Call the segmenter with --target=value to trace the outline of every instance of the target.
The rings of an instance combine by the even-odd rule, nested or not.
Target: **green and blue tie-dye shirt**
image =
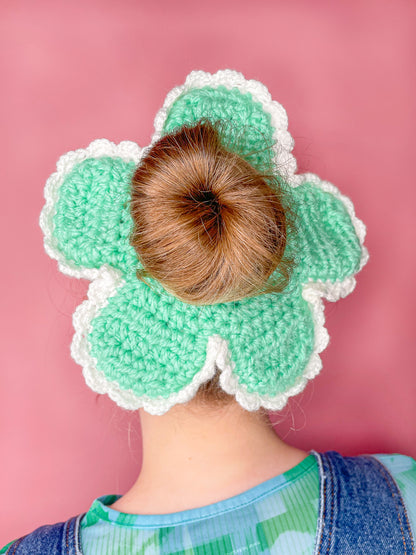
[[[170,554],[180,555],[267,554],[312,554],[316,535],[319,500],[319,472],[316,458],[311,454],[293,468],[240,494],[222,501],[202,507],[174,513],[158,515],[130,515],[108,508],[119,496],[104,496],[95,500],[81,523],[81,540],[85,555]],[[416,530],[416,460],[402,455],[375,455],[392,472],[404,497],[413,529]]]
[[[81,522],[81,542],[84,555],[145,555],[168,554],[174,555],[277,554],[312,554],[316,535],[319,500],[319,472],[316,458],[311,454],[293,468],[233,497],[202,507],[168,514],[152,515],[141,514],[137,515],[122,513],[108,507],[121,496],[114,495],[102,496],[95,500]],[[390,470],[403,495],[414,536],[416,531],[416,461],[409,456],[378,454],[377,458]]]

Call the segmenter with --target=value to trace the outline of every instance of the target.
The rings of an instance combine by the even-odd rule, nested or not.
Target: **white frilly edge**
[[[216,334],[208,339],[207,356],[203,367],[186,387],[165,399],[161,397],[156,399],[146,396],[138,397],[130,390],[121,389],[117,382],[108,380],[102,371],[97,369],[97,360],[91,354],[91,346],[88,340],[88,335],[92,329],[92,321],[108,303],[110,297],[114,296],[119,288],[125,284],[121,272],[105,264],[100,268],[97,276],[90,285],[87,300],[78,306],[73,316],[73,323],[75,332],[71,346],[71,354],[75,361],[83,367],[83,374],[88,386],[97,393],[106,394],[121,407],[130,410],[135,410],[141,407],[150,414],[159,415],[163,414],[176,404],[184,403],[193,398],[200,385],[211,378],[215,372],[215,363],[219,362],[222,367],[229,367],[228,359],[229,355],[226,341]]]
[[[312,312],[315,328],[315,336],[313,352],[303,374],[289,390],[274,397],[248,392],[245,386],[238,383],[227,341],[217,334],[208,339],[206,360],[203,367],[186,387],[166,398],[137,397],[132,390],[122,390],[115,381],[108,380],[102,371],[97,369],[97,361],[91,354],[88,339],[92,321],[106,305],[108,301],[124,283],[120,271],[105,265],[98,269],[79,268],[65,259],[58,249],[53,234],[53,219],[59,188],[64,178],[75,165],[87,158],[103,156],[116,156],[137,164],[148,149],[160,138],[167,112],[174,101],[184,92],[192,88],[223,85],[230,89],[235,87],[244,93],[249,91],[271,116],[274,131],[276,162],[285,167],[289,184],[295,187],[305,182],[312,182],[323,190],[332,194],[342,201],[350,216],[362,248],[362,253],[359,270],[363,267],[369,258],[364,242],[366,227],[356,216],[352,202],[333,185],[312,174],[294,175],[297,168],[295,159],[291,153],[295,142],[287,130],[288,122],[286,112],[280,104],[272,99],[268,89],[258,81],[245,79],[241,73],[231,70],[221,70],[214,74],[194,70],[188,75],[184,84],[173,89],[169,92],[162,107],[155,117],[155,129],[150,145],[142,149],[134,142],[124,141],[117,145],[105,139],[93,141],[87,148],[67,153],[58,160],[56,172],[50,176],[45,187],[46,203],[41,213],[40,224],[45,237],[44,242],[46,252],[58,262],[59,269],[70,276],[92,279],[88,292],[88,297],[76,310],[73,316],[75,332],[71,346],[71,355],[83,368],[83,374],[89,387],[98,393],[106,394],[122,408],[135,410],[141,407],[150,414],[162,415],[177,403],[185,403],[193,398],[199,386],[214,375],[216,366],[221,370],[220,385],[228,393],[235,396],[238,403],[247,410],[253,411],[263,407],[268,410],[281,410],[289,398],[301,392],[309,380],[317,375],[323,366],[319,354],[328,346],[329,336],[325,326],[323,298],[329,301],[336,301],[352,292],[356,283],[353,275],[344,280],[334,282],[310,281],[303,286],[302,296],[308,303]]]
[[[100,270],[93,268],[82,268],[67,260],[59,250],[57,244],[57,240],[53,233],[54,228],[53,221],[56,211],[56,207],[59,195],[59,190],[66,176],[70,173],[74,166],[89,158],[96,158],[104,156],[110,156],[118,157],[127,162],[139,163],[144,151],[134,142],[126,141],[116,144],[106,139],[99,139],[92,142],[87,148],[68,152],[60,157],[57,163],[56,170],[47,180],[44,190],[45,203],[40,214],[39,224],[44,234],[44,248],[50,257],[57,260],[59,270],[65,274],[73,277],[94,280],[98,275]]]
[[[264,110],[271,114],[271,122],[274,129],[273,138],[275,142],[274,146],[275,158],[278,167],[284,168],[287,173],[293,176],[297,168],[297,163],[295,158],[291,153],[294,146],[294,141],[288,130],[288,121],[287,114],[283,106],[272,98],[266,86],[260,82],[252,79],[248,81],[242,73],[229,69],[225,69],[212,74],[198,70],[192,71],[186,78],[185,83],[172,89],[167,95],[163,105],[157,113],[154,122],[155,129],[150,146],[159,139],[162,133],[167,114],[171,106],[180,95],[191,89],[209,86],[214,87],[222,85],[229,89],[237,88],[243,93],[251,93],[254,99],[262,105]]]

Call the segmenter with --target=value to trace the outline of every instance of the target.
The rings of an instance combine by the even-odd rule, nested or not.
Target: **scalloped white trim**
[[[92,329],[92,322],[109,301],[125,283],[120,271],[106,265],[100,268],[96,277],[89,286],[88,297],[82,304],[78,306],[73,316],[73,324],[75,332],[71,345],[71,354],[75,361],[83,367],[83,375],[88,386],[94,391],[101,394],[108,394],[110,398],[123,408],[133,410],[143,407],[149,414],[162,415],[177,403],[184,403],[193,398],[200,385],[215,375],[215,360],[223,361],[227,359],[228,353],[227,343],[217,334],[209,338],[207,348],[207,356],[203,367],[188,385],[178,392],[171,395],[166,399],[162,398],[153,399],[147,396],[137,397],[132,390],[121,389],[117,382],[108,380],[103,372],[97,369],[97,359],[91,355],[91,346],[87,338]]]
[[[121,407],[130,410],[135,410],[141,407],[151,414],[162,415],[176,404],[189,402],[194,396],[200,385],[215,375],[215,364],[220,370],[220,385],[227,393],[234,395],[238,403],[248,411],[258,410],[261,406],[270,411],[282,410],[290,397],[298,394],[304,389],[308,381],[317,375],[323,366],[319,353],[325,349],[329,341],[329,336],[324,324],[324,307],[321,297],[325,297],[329,300],[335,300],[348,294],[355,287],[355,278],[350,278],[337,283],[311,282],[303,286],[302,296],[308,303],[312,311],[315,330],[314,348],[309,361],[303,373],[289,390],[273,397],[248,392],[245,386],[238,383],[238,379],[234,371],[235,364],[232,360],[227,341],[217,334],[208,338],[206,359],[203,367],[186,387],[166,398],[153,399],[147,396],[137,397],[132,390],[121,389],[117,382],[108,380],[102,371],[97,369],[97,360],[90,353],[91,347],[87,338],[92,329],[91,322],[108,303],[110,297],[114,296],[125,283],[120,272],[106,265],[99,269],[99,274],[90,285],[87,300],[77,307],[73,317],[75,332],[71,346],[71,354],[75,361],[83,367],[83,374],[88,386],[97,393],[106,394]]]
[[[255,80],[248,80],[238,71],[227,69],[212,74],[197,70],[191,72],[186,78],[185,83],[172,89],[168,94],[161,109],[157,112],[154,122],[155,130],[151,141],[151,145],[160,138],[169,109],[179,96],[190,89],[208,86],[214,87],[222,85],[229,89],[237,88],[242,93],[250,92],[254,99],[260,103],[265,111],[271,114],[271,122],[274,129],[273,138],[276,142],[273,148],[275,155],[275,160],[278,166],[284,168],[285,175],[295,186],[297,181],[292,179],[297,168],[297,163],[295,158],[291,153],[294,146],[294,141],[288,130],[288,119],[286,111],[281,104],[272,99],[270,92],[264,84]]]
[[[235,364],[232,360],[227,341],[217,334],[208,338],[206,360],[201,370],[197,372],[191,382],[180,391],[165,398],[154,399],[147,396],[137,397],[132,390],[121,389],[117,382],[108,380],[103,372],[97,369],[97,359],[91,355],[91,346],[87,338],[92,329],[92,322],[109,301],[125,283],[122,277],[121,272],[105,264],[90,285],[87,299],[74,311],[73,322],[75,332],[71,345],[71,354],[75,361],[82,366],[85,380],[88,386],[97,393],[106,394],[121,407],[130,410],[141,408],[153,415],[162,415],[177,403],[185,403],[191,400],[202,383],[208,381],[215,373],[215,364],[221,370],[220,385],[228,393],[235,396],[240,405],[247,410],[253,411],[262,406],[270,410],[279,410],[285,405],[289,397],[298,393],[305,387],[307,380],[313,377],[321,367],[319,357],[312,357],[303,377],[288,391],[275,397],[249,393],[244,386],[239,385],[237,377],[233,372]],[[323,320],[323,312],[319,297],[314,302],[314,308],[319,307],[316,313],[316,321]],[[321,350],[326,347],[327,340],[322,341],[322,337],[316,344],[316,348]],[[325,327],[321,336],[327,337]]]
[[[104,156],[111,156],[118,157],[127,162],[133,161],[137,164],[143,155],[143,150],[135,143],[131,141],[123,141],[119,144],[115,144],[107,139],[100,139],[92,141],[87,148],[68,152],[60,157],[56,165],[57,169],[47,180],[44,191],[44,197],[46,202],[42,209],[39,220],[40,226],[44,234],[44,247],[48,255],[52,258],[57,260],[59,270],[65,274],[78,278],[85,278],[93,281],[99,274],[99,270],[94,268],[82,268],[67,260],[59,250],[57,244],[57,240],[53,233],[54,227],[53,219],[56,212],[56,206],[59,196],[59,190],[66,176],[68,175],[75,165],[89,158],[96,158]]]
[[[300,185],[306,182],[312,183],[319,187],[320,189],[333,195],[343,203],[350,217],[361,246],[362,251],[358,273],[368,261],[369,255],[367,248],[364,246],[364,242],[366,234],[366,225],[356,216],[354,206],[350,198],[340,192],[338,188],[328,181],[322,180],[316,174],[310,173],[305,173],[295,176],[299,186]],[[339,297],[332,298],[334,293],[329,290],[327,299],[331,301],[337,301],[341,296],[343,297],[353,290],[354,286],[349,292],[344,294],[340,293]],[[334,289],[335,295],[337,290],[337,285]]]
[[[367,228],[356,216],[352,202],[333,185],[310,173],[295,176],[296,161],[291,152],[295,143],[287,129],[288,122],[286,112],[278,102],[274,101],[265,85],[255,80],[246,80],[241,73],[231,70],[221,70],[214,74],[198,71],[191,72],[183,85],[176,87],[169,92],[162,107],[155,116],[155,131],[150,145],[142,149],[133,142],[125,141],[117,145],[105,139],[94,141],[86,148],[67,153],[58,160],[57,171],[48,179],[45,189],[46,203],[41,213],[40,224],[45,236],[45,250],[51,257],[56,259],[62,272],[75,277],[82,277],[93,280],[89,287],[88,298],[76,310],[73,317],[75,333],[71,346],[71,355],[83,368],[83,374],[89,387],[99,393],[105,393],[121,407],[132,410],[142,407],[151,414],[161,415],[178,403],[184,403],[192,399],[200,385],[211,378],[215,372],[215,364],[221,370],[220,385],[228,393],[235,396],[238,403],[247,410],[254,411],[262,406],[269,410],[281,410],[289,398],[301,392],[309,380],[320,372],[322,363],[319,353],[325,349],[329,341],[329,336],[325,327],[324,306],[321,297],[333,302],[351,293],[355,286],[355,278],[351,276],[344,280],[334,282],[310,281],[303,286],[302,295],[311,308],[314,322],[315,335],[313,352],[303,374],[289,390],[274,397],[250,393],[238,382],[227,341],[217,334],[209,338],[207,346],[207,356],[203,367],[186,387],[165,399],[153,399],[146,396],[139,398],[130,390],[122,390],[116,382],[108,380],[102,371],[96,369],[97,361],[90,353],[90,347],[87,338],[91,328],[91,323],[108,301],[124,283],[120,272],[106,265],[99,269],[78,268],[66,261],[57,248],[53,233],[53,218],[60,187],[65,176],[76,164],[90,157],[117,156],[137,164],[154,142],[160,138],[167,112],[174,101],[185,91],[195,87],[223,85],[230,89],[235,87],[244,93],[249,91],[271,116],[274,129],[276,163],[286,168],[288,183],[294,187],[306,182],[312,182],[323,190],[332,194],[342,201],[350,216],[362,248],[360,270],[368,260],[368,252],[363,243]]]

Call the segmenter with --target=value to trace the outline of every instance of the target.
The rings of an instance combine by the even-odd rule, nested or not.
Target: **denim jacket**
[[[314,555],[341,555],[378,554],[410,555],[415,553],[415,546],[410,523],[402,496],[392,476],[383,464],[369,454],[356,457],[345,457],[334,451],[319,453],[312,451],[318,462],[320,473],[320,490],[319,513]],[[7,551],[7,555],[83,555],[80,538],[80,523],[84,513],[61,523],[44,526],[13,543]]]

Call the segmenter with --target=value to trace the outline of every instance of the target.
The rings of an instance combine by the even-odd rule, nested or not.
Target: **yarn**
[[[171,90],[155,119],[155,130],[150,147],[159,137],[183,124],[204,118],[225,121],[223,141],[257,167],[262,168],[270,164],[270,151],[264,149],[265,144],[272,145],[273,163],[286,186],[286,198],[296,214],[297,232],[288,238],[287,249],[296,261],[290,285],[282,293],[261,295],[232,302],[201,306],[185,303],[166,292],[156,280],[149,278],[150,287],[135,277],[140,262],[128,239],[133,225],[129,211],[130,179],[145,150],[126,140],[118,145],[105,140],[94,141],[87,149],[68,153],[59,160],[56,171],[45,185],[45,203],[40,219],[47,253],[58,261],[60,270],[67,274],[92,280],[87,299],[76,310],[73,317],[75,332],[71,347],[71,355],[82,367],[87,384],[97,393],[106,393],[118,404],[127,409],[143,408],[151,414],[163,414],[174,405],[191,399],[201,384],[213,377],[217,365],[221,372],[219,385],[247,410],[256,410],[261,406],[270,410],[281,410],[290,396],[300,392],[322,367],[319,354],[328,344],[328,333],[324,326],[323,298],[334,301],[349,294],[355,287],[355,275],[367,261],[368,253],[364,246],[365,226],[356,216],[351,201],[330,184],[311,174],[295,175],[296,162],[291,153],[293,140],[287,130],[287,114],[260,82],[245,79],[239,72],[224,70],[213,74],[197,71],[189,74],[184,85]]]

